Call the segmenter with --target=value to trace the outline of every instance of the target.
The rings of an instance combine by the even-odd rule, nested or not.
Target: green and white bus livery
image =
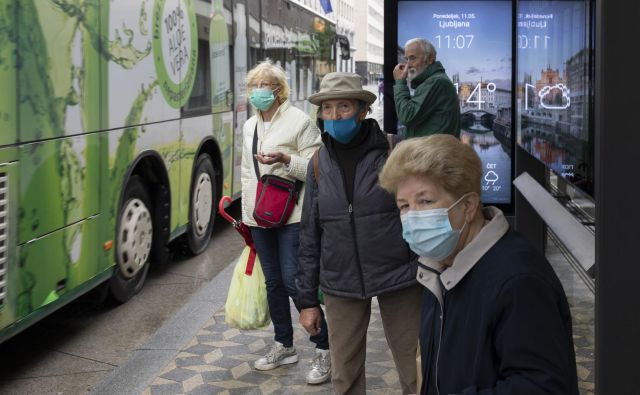
[[[84,293],[104,283],[116,301],[125,302],[142,289],[150,264],[168,260],[169,250],[178,242],[194,255],[207,247],[216,215],[216,202],[222,194],[239,197],[240,135],[243,121],[250,115],[243,83],[248,68],[267,56],[275,56],[298,86],[294,104],[302,106],[312,87],[325,72],[335,69],[326,49],[334,33],[332,21],[283,0],[0,0],[0,229],[0,343]],[[293,12],[300,16],[294,21],[310,20],[308,29],[280,26],[293,40],[267,44],[259,38],[280,22],[270,23],[259,16],[263,12],[280,21]],[[323,31],[314,30],[313,21],[322,21]],[[309,42],[300,46],[295,36]]]

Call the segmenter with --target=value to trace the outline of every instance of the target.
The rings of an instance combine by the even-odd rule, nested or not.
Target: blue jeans
[[[265,229],[258,227],[251,227],[251,232],[265,278],[269,309],[275,332],[275,340],[287,347],[293,346],[293,333],[289,297],[293,299],[296,309],[300,311],[296,298],[297,292],[295,281],[298,263],[299,231],[299,222],[278,228]],[[310,337],[311,342],[316,343],[316,348],[323,349],[329,349],[327,325],[323,314],[320,334]]]

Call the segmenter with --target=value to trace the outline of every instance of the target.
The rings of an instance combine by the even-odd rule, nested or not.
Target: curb
[[[183,306],[166,322],[155,332],[147,342],[136,348],[126,362],[119,366],[113,371],[95,388],[90,392],[94,394],[107,395],[140,394],[149,386],[167,364],[174,359],[186,343],[190,341],[213,315],[224,305],[229,284],[238,258],[236,258],[192,296],[187,303]]]

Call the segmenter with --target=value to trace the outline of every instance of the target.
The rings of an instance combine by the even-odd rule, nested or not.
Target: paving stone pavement
[[[222,308],[211,318],[199,332],[165,368],[142,395],[205,394],[219,394],[223,395],[252,394],[331,394],[331,384],[311,385],[306,384],[305,377],[314,354],[313,344],[309,341],[305,331],[297,322],[298,314],[292,307],[292,318],[294,322],[294,342],[300,358],[298,363],[279,367],[269,371],[258,371],[253,368],[253,362],[265,354],[273,343],[273,327],[271,323],[266,329],[243,331],[229,327],[224,321],[224,309]],[[367,393],[376,395],[389,394],[401,394],[400,385],[391,353],[387,346],[377,303],[374,299],[367,341],[367,362],[366,369]]]
[[[253,362],[265,354],[273,342],[273,325],[260,330],[243,331],[229,327],[224,321],[224,308],[219,309],[197,334],[162,371],[142,394],[146,395],[203,394],[233,395],[238,394],[332,394],[330,382],[319,385],[307,385],[305,379],[314,351],[303,328],[297,323],[298,315],[292,305],[292,317],[294,324],[294,342],[300,358],[298,363],[280,367],[270,371],[258,371],[253,368]],[[554,243],[550,241],[548,245],[547,256],[562,281],[571,307],[579,384],[581,395],[594,395],[594,295],[576,275]],[[367,341],[367,363],[366,367],[367,395],[401,394],[397,373],[384,334],[377,303],[374,299]]]

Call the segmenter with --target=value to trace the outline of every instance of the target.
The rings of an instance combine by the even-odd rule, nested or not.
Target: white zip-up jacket
[[[258,162],[260,176],[267,174],[272,174],[293,180],[306,181],[308,163],[313,154],[322,144],[319,130],[308,115],[294,106],[293,107],[288,100],[282,103],[272,118],[270,128],[265,132],[263,118],[257,114],[248,119],[243,126],[243,141],[241,171],[242,197],[242,221],[249,226],[258,226],[253,217],[257,184],[257,177],[254,169],[252,147],[254,133],[257,124],[258,139],[257,152],[269,153],[278,151],[291,156],[291,163],[287,166],[282,163],[267,165]],[[304,183],[298,201],[287,223],[291,224],[300,222],[304,193]]]

